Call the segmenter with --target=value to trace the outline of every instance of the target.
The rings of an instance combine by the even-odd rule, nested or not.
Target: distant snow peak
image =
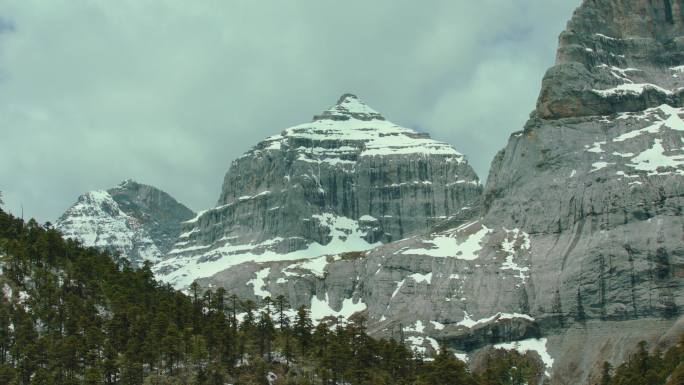
[[[148,232],[142,227],[137,219],[123,212],[118,204],[106,190],[94,190],[81,195],[78,200],[57,222],[56,227],[63,233],[65,237],[77,240],[89,247],[98,247],[120,252],[123,256],[128,257],[134,252],[143,260],[148,260],[154,262],[160,260],[162,253],[153,242]]]
[[[56,221],[56,228],[69,238],[79,240],[86,246],[95,247],[115,253],[130,260],[133,265],[139,265],[145,261],[158,262],[168,249],[180,232],[180,222],[195,216],[191,210],[176,201],[166,193],[151,186],[140,184],[129,178],[108,190],[96,190],[85,193]]]

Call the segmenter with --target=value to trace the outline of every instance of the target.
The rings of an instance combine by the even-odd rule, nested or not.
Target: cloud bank
[[[434,137],[452,144],[467,157],[483,180],[495,153],[504,146],[510,133],[521,129],[536,100],[544,71],[553,63],[557,37],[579,1],[553,0],[410,1],[382,0],[254,2],[242,1],[36,1],[0,1],[0,186],[8,210],[45,221],[54,221],[79,195],[87,190],[108,188],[129,177],[161,188],[197,211],[214,205],[229,163],[259,141],[292,125],[309,121],[313,115],[331,106],[341,94],[352,91],[393,122],[430,133]]]

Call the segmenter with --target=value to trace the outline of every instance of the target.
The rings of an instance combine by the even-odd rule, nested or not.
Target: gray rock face
[[[160,277],[182,287],[196,278],[209,276],[240,262],[292,259],[366,249],[420,232],[434,225],[469,212],[468,207],[477,205],[482,189],[477,177],[462,155],[448,145],[431,139],[426,135],[392,124],[353,95],[345,94],[333,107],[314,118],[313,122],[289,128],[261,142],[233,163],[226,175],[217,207],[204,212],[186,224],[185,232],[167,260],[157,266]]]
[[[195,213],[178,202],[166,193],[153,187],[128,180],[109,190],[91,191],[79,197],[77,202],[68,209],[56,222],[56,228],[68,237],[80,240],[84,245],[98,247],[117,253],[129,259],[135,266],[145,261],[157,262],[169,251],[180,234],[181,222],[193,218]]]
[[[682,327],[684,256],[684,125],[681,92],[684,63],[684,10],[679,2],[639,0],[587,0],[580,6],[560,38],[557,64],[546,74],[538,104],[524,130],[511,135],[508,145],[495,157],[483,196],[481,218],[457,226],[453,220],[438,224],[430,235],[416,235],[363,252],[308,259],[242,264],[201,281],[203,285],[222,285],[240,295],[256,298],[284,294],[293,305],[310,305],[315,318],[367,312],[371,332],[378,336],[406,335],[406,341],[426,353],[442,342],[476,360],[490,346],[536,352],[545,365],[552,384],[584,384],[593,380],[604,360],[620,364],[640,340],[663,345],[676,341]]]
[[[681,64],[684,60],[684,21],[681,2],[664,0],[613,1],[599,0],[584,3],[575,13],[566,30],[561,35],[556,65],[548,71],[544,79],[536,113],[543,119],[568,117],[604,115],[622,112],[640,111],[664,104],[680,107],[682,103],[684,80]]]
[[[523,131],[512,135],[506,148],[499,153],[493,162],[483,199],[484,223],[519,229],[530,234],[532,266],[528,297],[531,312],[542,326],[543,333],[570,345],[561,350],[554,371],[557,383],[573,383],[573,377],[583,381],[597,369],[590,365],[607,360],[618,363],[627,357],[626,343],[633,345],[638,341],[633,328],[638,324],[645,338],[654,341],[674,326],[684,304],[682,273],[684,269],[684,222],[682,215],[684,191],[684,112],[681,99],[684,21],[679,2],[634,1],[586,1],[577,11],[561,38],[557,64],[545,77],[537,109]],[[590,336],[599,328],[605,335],[592,337],[592,349],[583,351],[591,360],[583,358],[570,338],[579,338],[578,328]],[[611,328],[602,327],[598,321],[614,321]]]
[[[679,272],[684,254],[682,208],[684,193],[684,123],[679,92],[682,85],[684,18],[679,2],[659,1],[606,1],[587,1],[577,10],[566,31],[561,34],[558,64],[547,73],[536,112],[523,131],[512,135],[506,148],[498,154],[492,165],[484,199],[484,222],[517,228],[534,235],[532,244],[540,247],[538,264],[549,264],[554,270],[544,271],[536,281],[533,307],[550,308],[552,301],[546,293],[558,292],[565,311],[587,318],[626,319],[643,316],[670,316],[678,314],[683,301]]]

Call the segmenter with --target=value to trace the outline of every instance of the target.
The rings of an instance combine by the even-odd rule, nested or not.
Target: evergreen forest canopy
[[[328,319],[314,326],[307,309],[301,306],[292,318],[285,298],[266,299],[260,304],[242,300],[220,288],[202,293],[195,283],[187,295],[155,280],[149,265],[135,270],[126,260],[64,238],[48,224],[42,226],[33,220],[26,222],[0,210],[0,341],[0,384],[24,385],[29,384],[120,384],[124,385],[153,384],[420,384],[517,385],[539,383],[544,369],[535,357],[502,350],[490,350],[479,370],[473,372],[444,347],[431,360],[412,352],[401,341],[371,338],[366,332],[364,316],[358,314],[347,321]],[[602,385],[646,384],[681,384],[684,378],[684,344],[663,353],[650,354],[642,344],[631,360],[614,370],[608,364],[604,366]]]

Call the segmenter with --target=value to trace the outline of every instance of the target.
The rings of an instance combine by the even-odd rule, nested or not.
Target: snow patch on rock
[[[422,255],[443,258],[452,257],[458,259],[471,261],[479,257],[478,253],[481,249],[481,244],[484,239],[492,230],[483,225],[479,231],[466,236],[465,240],[459,241],[458,238],[460,231],[473,224],[467,226],[458,228],[454,232],[437,235],[423,241],[426,246],[434,246],[431,248],[415,248],[402,251],[402,254],[417,255]]]
[[[456,324],[458,326],[463,326],[470,329],[476,326],[481,324],[485,324],[491,322],[497,322],[501,320],[508,320],[512,319],[519,318],[525,319],[530,321],[534,321],[534,318],[526,314],[514,313],[504,313],[500,312],[492,316],[484,318],[477,320],[473,320],[466,310],[464,313],[464,319]]]
[[[338,310],[333,309],[329,302],[328,294],[326,292],[325,296],[325,300],[319,300],[317,296],[314,295],[311,299],[310,311],[311,313],[311,318],[314,323],[318,323],[321,319],[332,316],[333,317],[342,317],[346,319],[358,312],[366,310],[367,306],[358,298],[355,302],[353,298],[344,299],[341,308]]]
[[[252,285],[255,296],[258,296],[263,298],[271,296],[270,292],[263,289],[266,285],[265,280],[270,273],[271,268],[265,268],[256,272],[256,277],[246,282],[248,285]]]
[[[662,144],[662,140],[657,138],[656,138],[652,147],[644,151],[631,159],[631,164],[626,165],[635,169],[635,170],[646,171],[651,175],[669,174],[670,173],[659,169],[666,168],[679,168],[680,166],[684,166],[684,154],[676,155],[668,155]],[[674,172],[684,176],[684,170],[679,169]]]
[[[591,91],[603,97],[619,96],[630,95],[640,95],[650,89],[657,91],[671,96],[672,92],[654,84],[646,83],[639,84],[629,83],[621,84],[615,87],[607,89],[601,90],[593,90]]]
[[[531,248],[531,243],[529,235],[519,229],[508,230],[504,229],[506,236],[501,245],[503,251],[507,253],[505,262],[501,266],[500,270],[510,270],[517,271],[518,273],[517,277],[525,284],[530,268],[526,266],[521,266],[514,262],[514,256],[516,256],[517,252],[529,252]]]
[[[501,343],[494,345],[495,349],[514,350],[522,354],[524,354],[529,351],[537,352],[539,355],[546,368],[545,372],[546,376],[550,376],[550,371],[553,366],[554,360],[548,352],[546,346],[547,342],[547,338],[542,338],[538,339],[529,339],[506,343]]]
[[[347,218],[328,213],[314,215],[312,219],[318,221],[320,225],[328,229],[331,240],[325,245],[314,242],[310,243],[306,248],[287,253],[280,253],[273,249],[285,239],[278,237],[258,243],[240,244],[232,244],[229,239],[224,239],[224,245],[212,248],[208,245],[200,245],[184,248],[178,248],[171,251],[168,258],[155,265],[158,278],[173,285],[177,288],[182,288],[191,284],[194,280],[210,276],[217,272],[242,263],[251,261],[259,263],[279,261],[293,261],[306,259],[311,261],[297,263],[290,268],[300,267],[308,270],[317,275],[322,276],[327,262],[324,256],[353,251],[365,251],[380,245],[380,243],[370,243],[365,240],[366,233],[362,231],[357,221]],[[194,251],[202,252],[201,256],[189,253]]]

